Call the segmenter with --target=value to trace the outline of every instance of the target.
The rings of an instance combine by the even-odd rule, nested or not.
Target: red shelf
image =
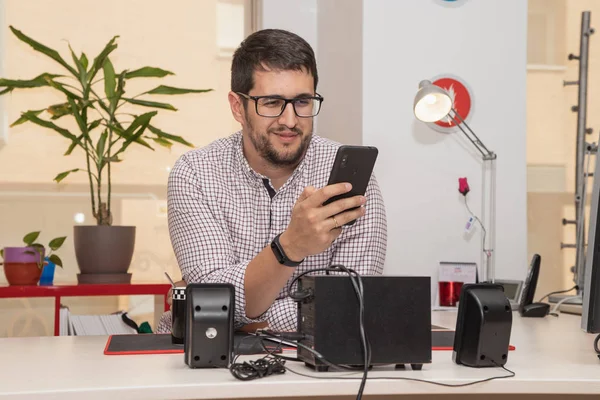
[[[99,296],[122,295],[166,295],[171,285],[169,284],[82,284],[80,285],[66,285],[44,286],[0,286],[0,298],[44,297],[51,297],[60,296],[64,297],[73,296]]]
[[[89,284],[67,285],[37,286],[0,286],[0,298],[21,298],[44,297],[55,297],[54,336],[59,336],[59,319],[60,301],[61,297],[88,296],[107,296],[130,295],[161,295],[165,297],[164,310],[168,310],[168,305],[166,302],[166,297],[171,286],[170,284],[134,284]]]

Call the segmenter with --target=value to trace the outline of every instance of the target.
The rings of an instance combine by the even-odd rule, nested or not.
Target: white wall
[[[472,210],[478,215],[481,211],[481,187],[482,163],[460,134],[441,134],[416,121],[412,111],[413,100],[419,81],[443,74],[457,75],[467,82],[473,93],[473,107],[470,125],[487,147],[497,152],[496,278],[524,278],[527,266],[525,87],[526,83],[526,26],[527,2],[520,0],[465,1],[460,7],[444,7],[441,1],[416,1],[370,0],[364,2],[363,39],[363,143],[377,146],[381,150],[377,165],[378,175],[388,210],[389,241],[386,273],[435,275],[439,261],[471,261],[480,263],[480,232],[468,239],[462,236],[467,215],[462,197],[458,192],[458,177],[468,177],[472,188],[468,198]]]
[[[380,151],[376,172],[386,202],[389,232],[385,273],[397,275],[429,275],[436,278],[439,261],[471,261],[480,264],[481,230],[468,237],[463,234],[468,214],[458,190],[458,178],[466,176],[470,181],[469,205],[476,214],[481,214],[482,164],[470,144],[460,135],[439,133],[416,121],[412,112],[412,103],[419,81],[443,74],[456,75],[465,80],[472,91],[473,105],[470,125],[486,145],[497,153],[496,278],[524,278],[528,266],[526,202],[526,84],[527,2],[522,0],[468,0],[458,7],[445,6],[442,0],[418,1],[374,0],[362,1],[362,17],[354,27],[360,34],[360,40],[352,39],[356,32],[340,35],[340,28],[349,29],[348,19],[357,3],[336,2],[337,11],[332,9],[331,0],[317,0],[318,63],[321,87],[329,93],[319,118],[319,134],[342,141],[345,137],[337,131],[328,132],[320,128],[343,126],[350,119],[363,120],[360,141],[350,134],[346,142],[378,146]],[[264,0],[262,28],[279,27],[307,35],[311,43],[315,19],[309,11],[315,2],[295,2]],[[349,93],[353,89],[362,95],[362,105],[348,110],[335,101],[337,93]],[[362,58],[362,68],[350,69],[361,74],[357,80],[332,54]]]
[[[259,0],[258,12],[260,13],[258,20],[260,25],[258,28],[284,29],[295,33],[301,36],[312,46],[314,51],[317,52],[317,22],[316,18],[317,12],[317,0]]]

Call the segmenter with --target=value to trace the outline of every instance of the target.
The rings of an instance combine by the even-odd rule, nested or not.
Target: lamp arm
[[[473,131],[466,122],[454,108],[450,109],[453,112],[454,116],[447,114],[453,121],[456,125],[476,148],[483,155],[484,159],[496,159],[496,154],[488,149],[479,138]],[[468,129],[469,133],[464,130],[461,125],[463,125]],[[473,137],[469,136],[472,135]]]

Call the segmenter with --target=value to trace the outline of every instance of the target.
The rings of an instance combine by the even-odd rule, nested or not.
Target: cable
[[[557,312],[560,306],[561,305],[567,301],[581,298],[578,296],[572,296],[570,297],[566,297],[562,299],[557,303],[556,304],[549,313],[551,315],[558,317],[558,313]]]
[[[600,349],[598,347],[598,343],[600,340],[600,334],[598,335],[597,335],[595,339],[593,344],[595,352],[596,352],[599,358],[600,358]]]
[[[402,377],[395,376],[389,377],[370,377],[369,380],[402,380],[419,382],[448,387],[464,387],[499,379],[513,378],[516,375],[514,371],[510,370],[503,366],[496,365],[509,373],[509,375],[495,376],[475,381],[459,384],[449,384],[416,378]],[[300,376],[318,379],[329,379],[356,380],[362,378],[356,377],[348,377],[340,376],[330,377],[319,375],[304,374],[287,367],[284,368],[288,371]]]
[[[295,277],[288,286],[288,295],[297,302],[302,302],[315,294],[310,290],[299,290],[292,293],[292,286],[303,276],[313,272],[344,272],[348,275],[359,303],[359,329],[364,360],[362,377],[355,377],[339,376],[333,377],[320,375],[305,374],[291,369],[285,365],[285,360],[300,361],[296,359],[273,353],[284,344],[280,341],[275,351],[268,350],[261,339],[260,343],[267,355],[255,362],[235,363],[237,355],[230,368],[232,375],[241,380],[250,380],[288,371],[301,376],[318,379],[344,379],[351,380],[362,379],[356,399],[361,400],[363,394],[371,361],[371,346],[365,328],[364,288],[361,277],[357,272],[342,265],[333,265],[328,268],[319,268],[306,271]],[[330,362],[320,353],[309,346],[305,345],[299,341],[309,338],[301,332],[274,332],[265,330],[259,331],[255,334],[261,338],[265,337],[278,338],[282,340],[295,340],[298,347],[310,352],[320,361],[327,366],[336,370],[351,371],[355,373],[356,369],[349,366],[338,365]],[[398,377],[373,377],[370,379],[406,380],[426,383],[449,387],[462,387],[499,379],[514,377],[515,373],[501,365],[495,364],[509,373],[509,375],[497,376],[461,384],[448,384],[416,378]]]
[[[282,374],[286,372],[285,364],[285,360],[278,359],[277,357],[267,353],[267,355],[255,361],[250,361],[242,363],[233,363],[229,369],[233,376],[240,380],[247,381],[275,374]]]
[[[288,286],[287,292],[289,297],[296,301],[302,301],[312,296],[312,291],[309,290],[305,291],[296,291],[294,294],[292,291],[292,286],[303,276],[313,272],[326,272],[326,275],[333,271],[339,271],[336,267],[332,266],[327,268],[318,268],[312,269],[305,271],[294,277]]]
[[[548,298],[552,295],[556,294],[560,294],[569,292],[573,290],[578,290],[580,286],[576,285],[572,287],[572,288],[564,290],[551,292],[543,296],[538,302],[544,302],[542,301],[546,298]]]
[[[467,202],[467,197],[466,195],[462,196],[464,197],[465,206],[470,215],[478,222],[481,227],[483,233],[482,238],[482,244],[483,252],[487,257],[491,257],[491,253],[490,249],[486,249],[486,240],[487,232],[485,227],[482,222],[471,210]]]

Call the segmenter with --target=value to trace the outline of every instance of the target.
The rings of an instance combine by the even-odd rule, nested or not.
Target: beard
[[[274,166],[292,166],[298,164],[304,155],[306,150],[309,146],[312,135],[312,125],[310,132],[306,133],[296,127],[291,129],[284,127],[276,129],[270,129],[265,133],[257,132],[249,119],[246,115],[246,120],[248,127],[248,137],[259,154],[264,159],[270,164]],[[284,131],[289,131],[293,132],[299,136],[301,140],[300,144],[297,149],[293,149],[291,144],[285,146],[286,150],[279,151],[273,146],[269,138],[271,134],[275,134]]]

